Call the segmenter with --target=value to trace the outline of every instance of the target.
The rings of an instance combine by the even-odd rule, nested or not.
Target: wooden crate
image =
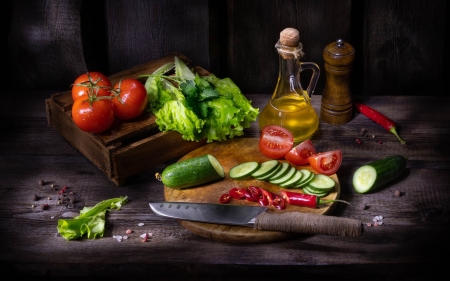
[[[87,133],[79,129],[73,121],[71,115],[72,102],[71,91],[55,94],[46,100],[46,107],[48,123],[58,131],[63,137],[101,170],[117,185],[124,185],[127,178],[161,163],[183,155],[206,144],[206,142],[185,141],[178,132],[160,132],[156,123],[154,115],[146,113],[134,120],[128,121],[115,120],[110,130],[100,134]],[[109,77],[113,85],[124,78],[133,78],[138,79],[140,75],[152,73],[161,66],[174,60],[176,55],[188,64],[190,60],[178,52],[164,57],[132,68]],[[196,71],[207,71],[197,66]]]

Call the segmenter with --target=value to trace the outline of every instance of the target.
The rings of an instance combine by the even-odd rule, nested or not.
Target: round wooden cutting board
[[[235,166],[241,163],[251,161],[257,161],[261,163],[270,159],[259,152],[258,143],[259,139],[255,138],[238,138],[220,142],[215,142],[199,148],[187,154],[178,161],[180,161],[192,158],[206,154],[210,154],[216,157],[223,167],[225,172],[225,178],[222,180],[195,187],[184,189],[175,189],[164,186],[165,201],[178,202],[213,203],[220,204],[219,199],[222,194],[228,193],[231,188],[236,187],[247,187],[252,185],[260,187],[275,193],[280,194],[281,188],[268,182],[256,180],[251,178],[243,180],[237,180],[231,179],[228,175],[230,169]],[[300,234],[257,230],[250,227],[223,225],[179,220],[180,224],[187,229],[192,232],[203,237],[219,241],[235,243],[264,243],[275,242],[293,238],[302,235]],[[336,202],[323,205],[316,209],[309,208],[290,205],[283,211],[277,210],[269,206],[268,212],[290,212],[295,211],[309,213],[321,214],[325,215],[331,213],[335,206]],[[335,189],[322,199],[338,199],[340,192],[340,185],[336,173],[330,176],[336,183]],[[258,205],[258,203],[245,200],[233,200],[227,204],[246,205]],[[306,166],[295,166],[298,168],[305,168],[317,173],[308,165]],[[302,192],[302,189],[290,189],[291,191]]]

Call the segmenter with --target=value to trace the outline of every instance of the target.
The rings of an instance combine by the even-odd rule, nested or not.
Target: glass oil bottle
[[[262,111],[259,116],[258,122],[261,129],[268,125],[276,125],[281,126],[292,132],[295,145],[309,138],[317,131],[319,124],[319,118],[311,103],[310,99],[316,86],[320,73],[318,65],[312,62],[301,62],[300,59],[303,56],[302,45],[299,40],[299,34],[297,30],[293,28],[286,28],[280,34],[280,39],[275,46],[279,55],[279,68],[277,84],[273,93],[271,99]],[[304,90],[301,81],[301,76],[302,70],[312,70],[312,74],[306,90]]]

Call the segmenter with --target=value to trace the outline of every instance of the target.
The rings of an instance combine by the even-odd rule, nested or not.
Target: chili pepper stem
[[[334,202],[340,202],[345,203],[349,205],[352,205],[348,202],[343,200],[334,200],[328,199],[330,200],[323,199],[319,199],[319,204],[324,204]]]
[[[401,144],[405,144],[406,142],[400,137],[396,131],[395,127],[392,127],[390,130],[391,134],[392,133],[398,138],[401,143]]]

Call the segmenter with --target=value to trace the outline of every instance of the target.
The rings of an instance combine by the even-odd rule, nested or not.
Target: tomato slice
[[[298,165],[305,165],[309,163],[308,158],[308,157],[313,155],[317,153],[315,148],[312,142],[309,139],[302,142],[296,146],[291,149],[285,156],[285,159],[291,163],[291,164]]]
[[[221,202],[219,203],[225,204],[231,201],[232,198],[230,194],[222,194],[220,197],[219,201]]]
[[[271,159],[278,159],[282,158],[292,149],[293,145],[293,137],[292,133],[288,130],[280,126],[273,125],[269,125],[264,127],[260,136],[259,145],[259,149],[263,155]]]
[[[325,175],[329,175],[334,174],[338,170],[341,165],[342,161],[342,154],[341,150],[334,150],[318,153],[307,158],[312,168],[316,170],[317,172]]]
[[[229,192],[229,193],[233,198],[238,200],[243,199],[247,198],[246,197],[245,193],[249,193],[243,188],[232,188]]]

